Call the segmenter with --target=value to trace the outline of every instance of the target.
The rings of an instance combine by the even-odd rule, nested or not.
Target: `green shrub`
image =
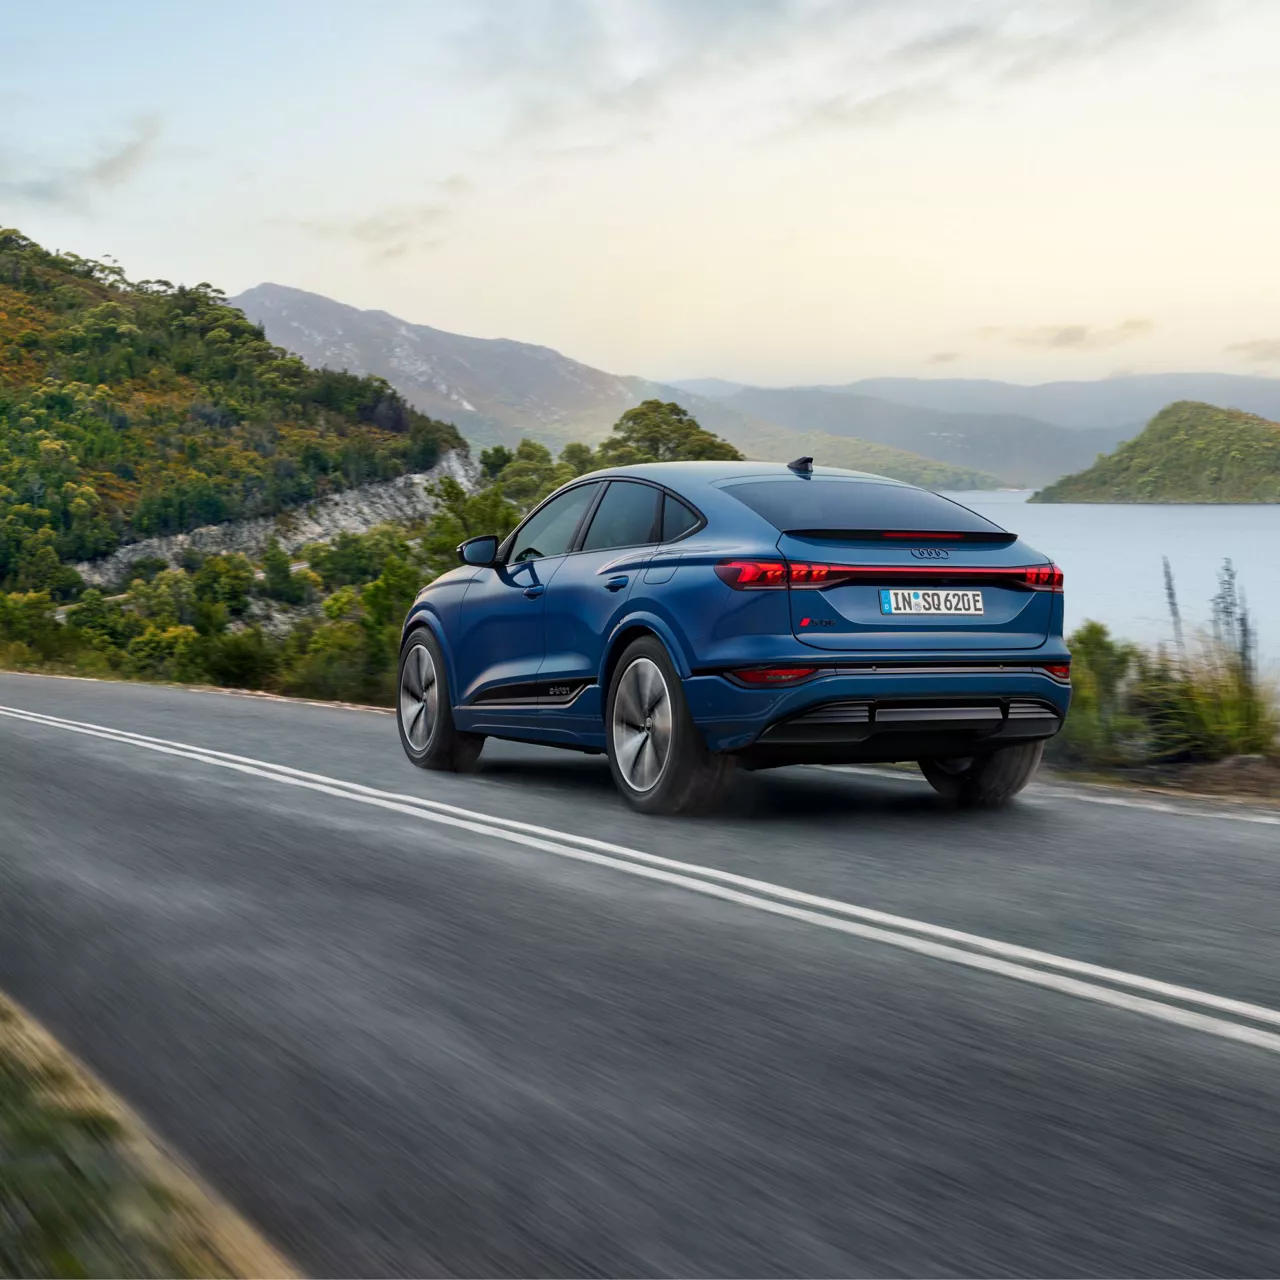
[[[1139,654],[1133,646],[1114,640],[1104,624],[1088,620],[1068,639],[1072,654],[1072,705],[1063,733],[1054,744],[1052,753],[1067,761],[1087,765],[1108,767],[1133,763],[1142,755],[1143,722],[1128,712],[1125,695],[1125,682]]]

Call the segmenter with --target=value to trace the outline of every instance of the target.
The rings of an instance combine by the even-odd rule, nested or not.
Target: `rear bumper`
[[[990,669],[979,672],[948,670],[890,674],[869,671],[833,672],[789,689],[745,689],[721,676],[698,676],[684,681],[694,719],[713,751],[736,751],[762,765],[818,760],[901,760],[936,755],[964,755],[981,748],[1051,737],[1061,729],[1070,703],[1070,686],[1032,669]]]

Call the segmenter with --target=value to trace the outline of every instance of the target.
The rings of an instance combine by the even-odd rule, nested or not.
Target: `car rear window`
[[[782,531],[851,534],[890,531],[946,532],[1007,535],[1001,527],[963,506],[931,492],[910,487],[863,481],[800,478],[747,482],[723,486],[724,490]]]

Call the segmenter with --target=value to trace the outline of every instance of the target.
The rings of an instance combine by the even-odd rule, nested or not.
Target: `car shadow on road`
[[[914,771],[874,774],[801,766],[765,771],[739,771],[724,802],[716,812],[708,817],[653,818],[648,820],[694,824],[709,821],[724,823],[744,822],[822,827],[846,823],[854,816],[862,823],[905,819],[926,827],[1015,822],[1033,812],[1018,804],[1000,812],[961,810],[935,794]],[[546,752],[517,757],[484,756],[477,772],[486,782],[529,787],[562,797],[566,803],[599,799],[604,806],[626,812],[625,803],[617,793],[605,758]]]

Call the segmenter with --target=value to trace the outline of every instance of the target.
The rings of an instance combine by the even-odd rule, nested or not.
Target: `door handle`
[[[534,599],[542,595],[546,588],[544,584],[537,584],[526,588],[524,591],[524,596],[529,599]]]
[[[608,579],[604,585],[606,589],[612,592],[616,592],[624,588],[627,584],[629,580],[627,576],[622,575]]]

